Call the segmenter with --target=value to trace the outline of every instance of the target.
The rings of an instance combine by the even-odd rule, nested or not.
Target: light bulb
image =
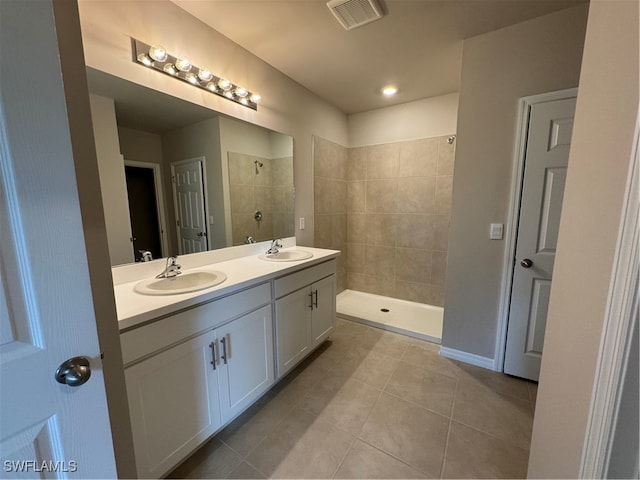
[[[392,96],[396,94],[398,90],[398,88],[392,85],[388,85],[390,86],[385,86],[382,90],[382,94],[386,96]]]
[[[155,45],[150,47],[149,51],[149,55],[152,59],[157,61],[162,62],[166,61],[168,56],[167,52],[165,48],[159,45]]]
[[[237,87],[235,90],[235,93],[238,97],[243,98],[248,96],[249,94],[249,93],[246,89],[241,87]]]
[[[231,89],[232,88],[232,84],[230,81],[223,78],[220,78],[218,82],[218,86],[222,89],[226,91]]]
[[[203,67],[199,69],[198,76],[201,80],[206,82],[210,81],[213,77],[213,75],[211,71],[207,68]]]
[[[240,103],[244,105],[248,105],[248,101],[247,98],[243,98],[245,97],[241,98],[240,99]]]
[[[189,72],[191,69],[191,64],[189,60],[185,57],[181,57],[179,58],[178,58],[175,64],[176,68],[181,71],[184,72]]]
[[[228,90],[224,94],[224,96],[230,99],[233,99],[234,95],[233,92],[232,92]]]
[[[217,88],[214,82],[209,82],[208,84],[207,82],[206,88],[213,92],[216,92],[217,90]]]
[[[255,93],[251,95],[250,99],[253,103],[257,104],[261,101],[261,97],[259,94]]]
[[[193,73],[187,73],[185,76],[185,80],[186,80],[190,83],[195,85],[198,84],[198,77]]]
[[[142,53],[137,56],[138,61],[146,66],[152,66],[153,64],[153,60],[147,54],[143,53]]]
[[[164,72],[165,72],[171,75],[175,75],[178,73],[174,65],[170,63],[166,63],[163,68]]]

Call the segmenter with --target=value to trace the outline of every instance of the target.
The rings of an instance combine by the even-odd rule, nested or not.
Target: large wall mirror
[[[108,240],[112,265],[220,248],[256,241],[294,236],[293,141],[292,137],[228,117],[211,110],[89,68],[87,72]]]

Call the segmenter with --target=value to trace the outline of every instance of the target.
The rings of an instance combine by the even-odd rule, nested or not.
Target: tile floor
[[[415,339],[339,319],[331,338],[266,395],[170,474],[170,478],[524,478],[526,473],[536,391],[536,384],[439,357],[437,346]]]

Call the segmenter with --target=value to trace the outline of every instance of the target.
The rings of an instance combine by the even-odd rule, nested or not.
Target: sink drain
[[[388,313],[390,310],[387,308],[381,308],[380,311],[386,313]]]

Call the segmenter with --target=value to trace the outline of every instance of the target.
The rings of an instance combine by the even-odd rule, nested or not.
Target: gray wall
[[[587,13],[587,6],[579,6],[469,39],[464,42],[459,105],[451,222],[449,236],[449,255],[442,344],[446,347],[490,358],[495,355],[499,299],[503,274],[504,242],[488,239],[489,224],[493,222],[505,223],[508,209],[515,137],[518,98],[578,86]]]
[[[154,163],[162,165],[162,141],[160,135],[139,130],[118,126],[118,134],[120,146],[120,151],[126,161],[127,160]]]

